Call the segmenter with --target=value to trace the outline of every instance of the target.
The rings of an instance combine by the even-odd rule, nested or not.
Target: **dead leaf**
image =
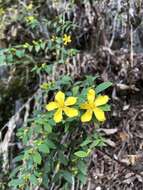
[[[121,141],[124,142],[128,140],[129,138],[129,136],[127,132],[123,131],[122,132],[118,132],[120,133],[118,134]]]

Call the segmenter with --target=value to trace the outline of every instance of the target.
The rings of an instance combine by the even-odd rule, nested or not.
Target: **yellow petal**
[[[61,122],[63,118],[62,113],[62,109],[59,109],[55,112],[54,117],[54,121],[57,123]]]
[[[66,42],[65,40],[64,45],[67,45],[67,41]]]
[[[104,111],[99,108],[95,108],[94,111],[95,116],[97,120],[102,122],[106,120],[105,116]]]
[[[71,36],[68,36],[67,40],[70,44],[71,40]]]
[[[80,106],[81,109],[89,109],[90,107],[88,103],[86,101],[84,104],[83,102]]]
[[[109,98],[106,94],[105,96],[98,96],[95,100],[95,105],[98,106],[106,104],[109,100]]]
[[[67,39],[67,34],[64,34],[63,38],[64,40]]]
[[[63,41],[66,42],[67,42],[67,37],[66,33],[63,37]]]
[[[92,118],[93,111],[91,110],[87,110],[81,117],[81,121],[83,122],[87,122],[91,120]]]
[[[74,117],[78,115],[78,110],[74,108],[66,107],[64,109],[65,114],[69,117]]]
[[[71,36],[66,34],[64,34],[63,39],[64,45],[68,45],[66,44],[71,43]]]
[[[51,111],[57,108],[58,108],[58,104],[55,102],[51,102],[44,107],[49,111]]]
[[[55,101],[57,101],[60,105],[63,104],[64,104],[65,96],[65,94],[63,92],[59,91],[55,96]]]
[[[76,103],[77,99],[76,97],[68,97],[65,102],[66,107],[67,106],[74,105]]]
[[[93,89],[89,89],[87,94],[87,98],[89,103],[93,103],[95,99],[95,91]]]

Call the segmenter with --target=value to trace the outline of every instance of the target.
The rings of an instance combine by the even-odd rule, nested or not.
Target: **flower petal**
[[[89,89],[87,94],[87,98],[89,103],[93,103],[95,99],[95,91],[93,89]]]
[[[66,107],[67,106],[74,105],[76,103],[77,99],[76,97],[68,97],[65,102]]]
[[[86,103],[82,103],[80,106],[81,109],[90,109],[89,103],[85,102]]]
[[[102,122],[106,120],[105,116],[104,111],[99,108],[95,108],[94,111],[95,116],[97,120]]]
[[[65,94],[61,91],[60,91],[55,95],[55,99],[60,105],[63,104],[64,104],[65,96]]]
[[[87,122],[91,120],[92,119],[93,111],[91,110],[87,110],[81,117],[81,121],[83,122]]]
[[[64,41],[64,45],[67,45],[68,42],[66,41]]]
[[[66,44],[71,43],[71,36],[66,34],[64,34],[63,39],[64,45],[68,45]]]
[[[51,102],[44,107],[49,111],[51,111],[57,108],[58,108],[58,104],[55,102]]]
[[[62,113],[62,109],[59,109],[55,112],[54,117],[54,121],[57,123],[61,122],[63,118]]]
[[[68,36],[67,40],[70,44],[71,40],[71,36]]]
[[[65,114],[69,117],[74,117],[78,115],[78,110],[74,108],[66,107],[64,109]]]
[[[67,39],[67,34],[64,34],[63,38],[64,40]]]
[[[95,105],[98,106],[106,104],[109,100],[109,98],[106,94],[105,96],[98,96],[95,100]]]

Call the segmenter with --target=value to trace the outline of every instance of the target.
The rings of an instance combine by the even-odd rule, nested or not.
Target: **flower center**
[[[62,110],[63,108],[64,110],[65,106],[64,102],[60,102],[59,105]]]
[[[90,102],[89,106],[90,110],[94,110],[96,107],[94,103],[91,104]]]

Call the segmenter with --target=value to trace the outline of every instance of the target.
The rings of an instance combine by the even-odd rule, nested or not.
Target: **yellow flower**
[[[95,91],[93,89],[89,89],[87,95],[87,102],[84,103],[80,105],[81,109],[83,109],[87,110],[81,117],[81,121],[83,122],[87,122],[91,120],[92,118],[94,112],[94,114],[97,120],[102,122],[106,120],[104,112],[99,106],[106,104],[108,102],[109,98],[107,95],[101,96],[102,95],[96,97]]]
[[[33,16],[27,16],[26,19],[27,22],[33,22],[35,19],[35,17]]]
[[[65,33],[63,39],[64,45],[68,45],[66,44],[71,43],[71,36],[66,34]]]
[[[49,84],[45,82],[39,86],[44,90],[47,90],[49,88]]]
[[[33,6],[33,4],[31,3],[25,8],[28,10],[32,10]]]
[[[77,100],[77,98],[75,97],[68,97],[65,101],[65,94],[63,92],[59,91],[55,96],[55,100],[46,105],[46,108],[49,112],[50,111],[57,109],[54,115],[54,118],[53,118],[56,123],[58,123],[62,121],[63,119],[63,112],[69,117],[71,118],[77,116],[79,111],[74,108],[68,107],[75,104]]]

